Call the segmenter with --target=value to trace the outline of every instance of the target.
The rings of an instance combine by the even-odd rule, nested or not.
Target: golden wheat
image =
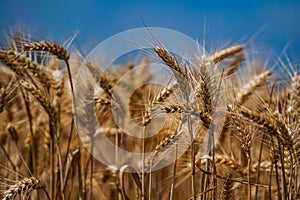
[[[193,51],[194,63],[184,63],[161,46],[155,46],[154,53],[174,72],[174,78],[166,86],[148,85],[138,85],[158,75],[148,71],[150,60],[146,57],[141,63],[144,67],[135,71],[135,65],[126,63],[122,69],[101,71],[95,62],[87,62],[84,67],[92,74],[87,80],[88,87],[82,92],[91,98],[77,98],[67,90],[65,70],[59,66],[58,60],[64,61],[68,68],[69,78],[71,78],[70,67],[76,72],[78,68],[70,62],[73,58],[65,48],[55,43],[43,41],[42,42],[22,43],[22,52],[12,48],[0,50],[0,151],[0,187],[2,200],[22,198],[53,199],[229,199],[237,198],[262,199],[274,197],[278,199],[298,199],[300,191],[299,187],[300,139],[299,131],[300,77],[295,68],[289,73],[290,79],[281,82],[270,77],[278,72],[261,68],[261,73],[253,75],[244,71],[242,67],[254,68],[255,64],[248,61],[243,45],[236,45],[209,55],[203,55]],[[106,135],[111,143],[127,151],[149,153],[147,157],[142,157],[141,172],[125,162],[131,162],[130,158],[118,154],[106,156],[111,158],[124,160],[125,164],[120,165],[106,166],[91,156],[94,149],[103,150],[92,141]],[[165,116],[163,123],[156,135],[142,139],[129,136],[114,120],[112,109],[123,111],[125,107],[129,107],[128,113],[135,124],[142,128],[141,134],[146,135],[150,127],[155,127],[156,117]],[[220,113],[214,113],[220,100],[224,103],[222,108],[225,116],[225,122],[219,141],[212,132],[214,118]],[[88,133],[88,137],[79,139],[72,117],[72,100],[82,107],[78,112],[85,116],[78,118]],[[120,84],[122,88],[120,96],[112,96],[114,89],[125,73],[130,75]],[[175,162],[158,170],[155,169],[171,159]],[[203,144],[208,150],[204,156],[200,152]],[[31,54],[40,56],[41,61],[34,60]],[[131,93],[129,102],[121,98]],[[47,52],[54,56],[50,57],[36,52]],[[249,82],[238,81],[239,75]],[[31,177],[20,179],[20,174],[27,174],[21,177]],[[85,144],[89,144],[88,149],[83,148]],[[73,87],[70,79],[72,93]]]

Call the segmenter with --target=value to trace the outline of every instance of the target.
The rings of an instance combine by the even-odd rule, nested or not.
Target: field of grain
[[[77,134],[72,107],[72,100],[79,101],[74,94],[77,72],[84,56],[76,51],[70,52],[61,45],[48,41],[30,41],[19,34],[10,36],[2,46],[0,53],[0,196],[3,200],[22,199],[157,199],[249,199],[300,199],[299,163],[300,159],[300,77],[295,64],[286,55],[276,59],[275,67],[256,61],[246,45],[234,45],[201,55],[197,52],[192,52],[195,57],[194,63],[184,63],[159,43],[149,47],[149,57],[141,58],[142,70],[136,70],[124,85],[124,95],[135,82],[150,79],[158,75],[150,72],[147,67],[151,59],[155,59],[165,65],[174,73],[174,77],[166,87],[148,84],[136,89],[129,99],[129,112],[133,121],[146,131],[156,116],[166,115],[162,129],[153,136],[146,138],[136,138],[126,134],[114,121],[111,106],[121,109],[125,106],[122,101],[113,102],[112,94],[114,87],[124,74],[134,69],[137,65],[129,62],[114,70],[103,70],[95,63],[86,63],[86,69],[91,72],[99,92],[92,95],[91,99],[81,99],[83,105],[80,121],[89,133],[84,140]],[[150,152],[150,157],[144,158],[141,170],[131,165],[107,166],[96,159],[90,154],[97,145],[93,139],[103,134],[117,147],[134,152]],[[224,122],[220,128],[211,126],[219,99],[222,99],[221,110],[224,116]],[[102,130],[94,130],[88,115],[92,109]],[[170,164],[159,169],[151,170],[175,155],[183,149],[182,154]],[[216,138],[211,129],[221,129],[221,134]],[[204,146],[210,150],[204,155],[199,153]],[[164,148],[170,144],[170,148]]]

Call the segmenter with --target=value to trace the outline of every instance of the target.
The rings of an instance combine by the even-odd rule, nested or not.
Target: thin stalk
[[[260,182],[259,181],[260,175],[260,166],[262,155],[263,146],[263,142],[261,142],[259,156],[259,158],[257,170],[257,174],[256,181],[257,179],[256,183]],[[257,199],[258,193],[258,186],[256,186],[255,191],[255,199]],[[265,135],[263,135],[262,141],[266,140],[265,139]]]
[[[84,169],[88,169],[90,167],[90,163],[92,158],[92,155],[90,154],[86,162]],[[83,178],[84,176],[84,180],[87,180],[89,173],[88,175],[88,170],[85,170],[84,173]],[[84,188],[87,188],[87,183],[88,185],[87,181],[83,181],[84,185]]]
[[[207,174],[203,173],[201,175],[201,183],[200,192],[202,193],[206,191],[203,189],[205,189],[205,185],[206,175]],[[202,194],[200,200],[203,200],[205,193],[204,194],[203,196]]]
[[[64,183],[65,183],[63,175],[63,169],[62,156],[60,148],[60,138],[61,132],[60,134],[61,124],[61,116],[60,118],[61,110],[61,96],[59,95],[57,95],[58,100],[57,101],[57,111],[56,128],[55,138],[56,142],[56,146],[58,154],[59,169],[60,173],[60,190],[61,196],[64,200],[65,199],[63,191],[64,191]]]
[[[173,174],[171,187],[170,196],[170,200],[174,199],[173,198],[174,188],[175,187],[176,175],[177,159],[177,153],[178,143],[176,143],[175,146],[175,160],[173,168]]]
[[[287,191],[286,186],[285,170],[284,165],[284,160],[283,156],[285,155],[283,155],[284,149],[283,151],[283,147],[279,142],[279,148],[280,154],[279,152],[281,164],[281,172],[282,182],[281,180],[282,186],[282,199],[286,199],[287,196],[286,189]]]
[[[89,192],[89,199],[92,200],[92,193],[93,183],[92,185],[93,179],[93,153],[94,145],[94,141],[92,138],[91,143],[91,153],[90,168],[90,182],[89,189],[90,187]]]
[[[120,176],[120,169],[119,171],[120,167],[119,150],[119,134],[117,133],[115,137],[115,155],[116,171],[116,176],[115,180],[116,190],[116,200],[120,199],[119,198],[120,179],[119,174]],[[123,124],[124,121],[122,121],[122,127],[124,127]],[[120,145],[122,145],[122,137],[121,139],[121,143]],[[119,116],[117,120],[119,121]]]
[[[74,120],[71,121],[71,126],[68,138],[67,149],[64,161],[64,166],[66,166],[67,161],[68,157],[68,153],[70,149],[71,139],[72,141],[72,135],[74,124]],[[67,181],[66,179],[65,182]]]
[[[272,179],[273,167],[272,165],[270,172],[269,178],[268,191],[269,200],[271,200],[271,192],[272,192],[271,188],[272,184]]]
[[[274,150],[274,163],[275,169],[276,179],[276,183],[278,192],[277,196],[278,194],[278,199],[281,200],[280,184],[279,177],[278,168],[278,164],[277,157],[278,149],[277,151],[274,144],[274,140],[272,136],[272,142]]]
[[[41,190],[45,191],[44,192],[48,200],[51,200],[49,195],[46,189],[45,188]]]
[[[195,163],[194,165],[195,161],[194,148],[194,141],[192,141],[190,154],[191,164],[191,169],[192,167],[191,172],[192,172],[191,176],[191,180],[192,188],[191,186],[192,199],[194,200],[196,199],[196,195],[195,188],[196,188],[195,183]]]
[[[211,142],[212,148],[212,186],[213,190],[212,191],[212,195],[213,199],[216,199],[217,197],[217,179],[216,174],[217,174],[215,162],[215,155],[214,140],[214,134],[212,130],[212,144]]]
[[[144,200],[145,198],[145,140],[146,130],[146,126],[143,127],[142,144],[142,190],[141,199]]]
[[[298,186],[298,164],[293,165],[295,164],[292,163],[299,163],[297,161],[297,159],[294,152],[293,153],[293,149],[291,149],[290,152],[292,159],[291,163],[293,164],[291,166],[292,170],[293,170],[294,167],[294,188],[300,188]],[[297,198],[299,193],[297,191],[297,189],[296,189],[294,195],[293,199],[294,198],[295,199]],[[292,179],[290,182],[292,183]]]
[[[191,117],[189,116],[187,116],[189,133],[191,138],[191,145],[190,154],[191,170],[191,182],[192,186],[191,189],[192,199],[195,200],[196,198],[196,191],[195,174],[195,157],[194,136],[192,128],[191,119]]]
[[[70,83],[72,94],[73,105],[75,105],[75,101],[74,103],[75,100],[74,91],[72,78],[71,73],[69,62],[66,60],[65,61],[67,68],[69,78],[70,82]],[[75,112],[75,108],[74,106],[74,110]]]
[[[151,159],[150,163],[149,176],[149,191],[148,189],[149,195],[148,193],[149,200],[151,200],[151,196],[152,182],[152,166],[153,162]]]
[[[204,193],[203,198],[204,200],[208,199],[206,191],[209,189],[208,187],[210,183],[210,179],[209,178],[210,176],[208,176],[208,173],[205,174],[204,182],[203,191]],[[206,165],[206,172],[210,172],[209,173],[209,175],[211,175],[210,169],[211,167],[210,168],[210,164],[209,160],[207,160]],[[203,171],[204,173],[204,170]]]
[[[85,191],[83,191],[82,177],[81,164],[81,153],[80,142],[80,138],[78,134],[77,133],[78,145],[79,160],[78,163],[78,178],[79,194],[80,198],[84,200],[85,199]],[[73,107],[72,116],[72,122],[74,119],[74,117],[76,113],[76,106],[74,91],[73,83],[72,78],[70,67],[68,60],[65,60],[65,61],[67,68],[69,78],[70,82],[70,85],[72,93],[72,98],[73,104],[72,102]]]
[[[51,137],[50,142],[50,169],[51,167],[50,173],[51,171],[50,176],[50,193],[51,199],[54,199],[55,191],[55,166],[53,165],[55,165],[54,161],[55,163],[54,155],[55,153],[54,146],[53,129],[52,131],[53,127],[51,124],[51,122],[49,118],[50,134]]]
[[[247,193],[247,199],[250,200],[251,200],[251,184],[250,179],[251,165],[251,161],[250,152],[247,153],[248,160],[247,171],[248,169],[247,176],[248,180]]]
[[[60,178],[60,188],[61,196],[64,200],[64,196],[63,192],[64,188],[64,183],[63,170],[62,159],[61,152],[59,144],[59,140],[56,134],[54,134],[55,139],[55,143],[57,150],[58,162],[59,166]]]
[[[2,150],[5,156],[12,167],[14,172],[18,171],[16,169],[16,167],[10,158],[9,154],[7,153],[4,147],[5,146],[0,145],[0,147]]]
[[[83,188],[82,177],[81,161],[81,156],[80,141],[79,135],[77,135],[78,137],[78,153],[79,153],[77,169],[78,173],[78,181],[79,193],[80,199],[86,200],[84,199],[86,199],[85,196],[85,192]]]
[[[72,135],[74,122],[72,119],[71,126],[68,138],[67,149],[65,157],[63,166],[67,167],[67,162],[69,150],[70,148],[70,144],[72,139]],[[63,188],[62,192],[63,191],[64,193],[68,179],[68,177],[69,171],[64,178]],[[68,170],[69,169],[65,168],[65,172],[68,171]]]
[[[33,130],[32,115],[30,109],[30,103],[25,95],[25,94],[22,87],[20,87],[20,92],[21,90],[22,97],[24,101],[26,112],[28,118],[29,128],[29,132],[32,139],[32,144],[30,149],[31,153],[31,162],[32,162],[30,166],[31,166],[32,173],[35,177],[37,175],[36,162],[37,153],[36,151],[37,147],[36,146],[36,142],[34,137]],[[17,80],[20,85],[18,77]]]
[[[228,181],[236,182],[241,184],[248,185],[248,181],[239,179],[230,178],[230,179],[227,177],[226,177],[216,174],[216,177],[220,179],[222,179]],[[203,169],[199,167],[199,170],[204,173],[210,175],[212,175],[212,173]],[[254,185],[256,185],[260,187],[267,188],[268,188],[268,186],[261,184],[251,183]],[[207,191],[210,190],[209,188]]]

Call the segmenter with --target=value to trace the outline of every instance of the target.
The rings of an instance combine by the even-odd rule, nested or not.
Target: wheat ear
[[[100,76],[99,85],[110,98],[111,98],[112,94],[112,90],[113,86],[112,84],[108,79],[104,73],[101,73]]]
[[[210,58],[211,61],[216,64],[220,62],[226,58],[230,56],[240,52],[243,51],[243,46],[239,45],[236,45],[220,51],[213,54]]]
[[[64,60],[68,60],[70,57],[70,55],[67,50],[66,50],[61,46],[53,42],[50,43],[45,41],[40,41],[42,42],[36,42],[32,43],[24,44],[23,49],[25,51],[45,51],[50,53],[56,56],[57,56],[58,59]]]
[[[24,66],[24,62],[19,60],[19,56],[18,55],[15,51],[11,50],[7,50],[7,51],[0,50],[0,61],[6,65],[12,70],[20,77],[24,76],[23,75],[23,73],[21,73],[21,70],[20,66]]]
[[[22,80],[20,80],[20,82],[23,88],[29,92],[38,100],[49,116],[51,121],[51,122],[55,123],[57,119],[57,114],[55,109],[54,108],[54,107],[49,101],[41,92],[39,89],[38,89],[33,85],[29,83]]]
[[[154,103],[155,104],[163,103],[164,102],[172,95],[173,91],[173,89],[172,88],[168,88],[164,87],[157,95],[155,98]]]
[[[48,52],[55,56],[59,59],[64,61],[67,67],[68,74],[69,78],[72,95],[73,105],[76,105],[75,100],[74,90],[72,78],[69,61],[70,55],[66,49],[64,47],[52,42],[40,41],[42,42],[38,42],[28,43],[23,45],[23,51],[32,51],[37,52],[41,51],[44,52]],[[61,180],[62,184],[64,182],[62,176],[62,172],[61,174]],[[53,199],[54,195],[53,191],[51,191],[51,192],[51,196]],[[75,112],[76,114],[76,107],[74,107],[74,111],[73,116]],[[54,187],[53,183],[51,188],[55,188]],[[55,121],[57,121],[56,117],[55,119],[54,117]],[[82,189],[81,187],[81,183],[80,185],[80,189]],[[60,161],[61,159],[59,155]],[[79,168],[81,167],[79,164]],[[60,170],[62,170],[61,168],[60,166]],[[61,189],[62,190],[63,190],[62,186]],[[73,117],[72,120],[74,119]]]
[[[270,133],[280,139],[280,142],[286,146],[289,147],[293,144],[293,139],[290,134],[288,129],[282,120],[277,117],[270,115],[265,115],[252,111],[249,110],[245,108],[240,108],[240,113],[249,121],[253,122],[259,126],[259,127],[264,128],[270,132],[268,133]]]
[[[237,53],[236,57],[232,60],[226,68],[225,74],[228,78],[229,77],[234,74],[235,74],[242,62],[244,61],[245,57],[244,53],[242,52],[238,53]]]
[[[53,42],[50,43],[45,41],[40,41],[42,42],[37,42],[25,44],[23,46],[23,51],[36,51],[34,52],[43,51],[48,52],[52,54],[58,58],[59,59],[65,61],[67,68],[70,81],[70,84],[72,92],[73,101],[75,100],[74,95],[74,91],[72,79],[69,62],[70,55],[66,49],[64,47],[57,44]]]
[[[7,101],[6,95],[7,97],[7,95],[4,87],[1,87],[0,90],[0,113],[2,113]]]
[[[29,199],[32,191],[35,190],[43,190],[45,193],[48,199],[50,200],[49,196],[45,188],[45,186],[41,181],[34,177],[29,177],[31,178],[25,178],[21,180],[15,184],[11,186],[10,187],[9,189],[4,192],[2,200],[13,200],[18,194],[23,196],[23,199]]]
[[[173,69],[182,75],[185,76],[185,75],[181,69],[179,64],[175,58],[165,49],[161,48],[163,47],[156,46],[154,49],[158,56],[172,69]]]
[[[6,51],[0,51],[0,61],[1,61],[11,68],[16,74],[22,76],[22,74],[20,70],[26,69],[30,70],[33,75],[38,78],[38,80],[42,83],[45,88],[49,88],[50,84],[50,82],[47,76],[38,66],[36,62],[34,62],[23,55],[13,50],[8,50]]]
[[[72,79],[69,62],[70,55],[66,49],[64,47],[57,44],[53,42],[50,43],[45,41],[40,41],[42,42],[37,42],[25,44],[23,46],[23,51],[36,51],[34,52],[43,51],[48,52],[52,54],[58,58],[59,59],[65,61],[67,68],[70,81],[70,84],[72,92],[73,101],[75,100],[74,97],[74,91]]]
[[[294,72],[291,82],[290,88],[288,92],[288,102],[287,111],[288,113],[292,113],[298,110],[299,110],[300,104],[300,77],[297,72]]]
[[[211,122],[212,119],[209,113],[205,112],[199,108],[198,110],[183,107],[178,104],[172,104],[168,105],[161,105],[160,107],[160,111],[164,113],[183,113],[191,116],[195,116],[198,117],[206,128],[209,128],[209,126]]]
[[[252,146],[252,139],[249,133],[249,129],[244,123],[240,116],[233,113],[232,115],[231,113],[231,118],[232,118],[238,133],[239,138],[240,136],[241,142],[241,147],[243,151],[246,155],[247,159],[247,167],[248,171],[247,175],[248,181],[248,189],[247,187],[248,195],[248,200],[252,199],[251,198],[251,186],[250,181],[251,163],[251,157],[250,150]],[[232,112],[233,111],[234,113],[234,108],[230,108]],[[242,161],[243,163],[243,158]],[[242,155],[244,155],[243,153]]]
[[[250,81],[241,88],[237,94],[236,98],[236,102],[239,104],[242,104],[252,93],[255,89],[259,87],[265,83],[265,82],[271,75],[272,74],[271,71],[266,71],[256,76]]]

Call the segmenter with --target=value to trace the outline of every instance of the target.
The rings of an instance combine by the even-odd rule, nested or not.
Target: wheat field
[[[143,64],[143,70],[137,70],[128,77],[127,85],[123,86],[125,95],[133,85],[158,75],[148,71],[150,59],[155,59],[166,66],[176,75],[166,87],[148,84],[139,88],[131,95],[129,103],[129,112],[134,122],[145,130],[158,115],[166,115],[162,129],[153,136],[146,138],[135,138],[128,135],[114,122],[111,105],[122,109],[124,102],[113,102],[112,94],[115,86],[125,73],[135,69],[136,64],[128,63],[117,69],[101,71],[97,63],[89,63],[84,67],[93,74],[100,92],[88,99],[91,106],[83,107],[81,123],[85,123],[89,132],[85,142],[77,134],[72,107],[72,100],[77,98],[74,94],[76,75],[84,56],[76,51],[70,52],[61,45],[48,41],[31,41],[17,34],[10,37],[2,46],[0,53],[0,196],[3,200],[22,199],[152,199],[249,199],[300,199],[299,163],[300,159],[300,77],[295,64],[287,57],[277,59],[276,65],[273,70],[266,64],[250,59],[251,52],[246,45],[234,45],[213,51],[204,55],[193,52],[195,59],[192,64],[183,62],[161,45],[153,45],[150,50],[149,57],[142,58],[139,64]],[[144,160],[142,172],[133,166],[127,165],[110,167],[100,162],[91,155],[93,140],[99,134],[105,135],[116,146],[134,152],[150,152],[150,156]],[[219,128],[221,133],[216,139],[210,130],[218,98],[223,102],[221,109],[224,115],[224,124]],[[101,131],[94,130],[88,117],[89,109],[94,109]],[[152,167],[159,165],[183,149],[182,154],[170,164],[159,169],[151,171]],[[203,155],[198,154],[203,146],[210,147],[210,151]],[[183,93],[181,82],[187,82]],[[170,144],[177,148],[164,148]],[[84,143],[89,143],[89,150]]]

